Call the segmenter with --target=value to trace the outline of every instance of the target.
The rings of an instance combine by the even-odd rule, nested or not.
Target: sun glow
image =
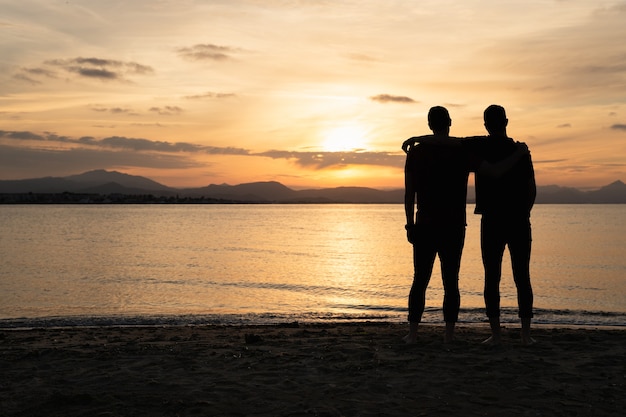
[[[357,125],[343,125],[327,130],[324,134],[324,139],[322,146],[325,151],[332,152],[343,152],[348,151],[361,150],[366,148],[366,133],[365,129]]]

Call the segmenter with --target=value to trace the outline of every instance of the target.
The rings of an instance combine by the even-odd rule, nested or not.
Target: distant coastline
[[[321,199],[317,201],[310,200],[270,201],[265,200],[231,199],[225,199],[205,197],[182,197],[162,196],[150,194],[90,194],[65,192],[63,193],[36,193],[0,194],[0,205],[16,205],[27,204],[36,205],[59,204],[157,204],[199,205],[204,204],[282,204],[286,205],[293,204],[402,204],[402,201],[352,201],[346,198],[339,201]],[[591,201],[543,201],[539,199],[536,204],[626,204],[626,201],[597,202]],[[472,204],[476,201],[468,199],[468,204]]]
[[[212,184],[205,187],[181,189],[169,187],[144,177],[130,175],[113,171],[98,170],[66,177],[52,177],[18,180],[0,180],[0,204],[326,204],[402,204],[404,196],[404,189],[382,190],[365,187],[344,187],[298,190],[294,190],[278,182],[258,182],[235,185],[218,185]],[[573,188],[554,185],[538,187],[537,204],[626,204],[626,184],[619,180],[593,191],[583,191]],[[473,203],[475,199],[474,187],[468,187],[468,203]]]

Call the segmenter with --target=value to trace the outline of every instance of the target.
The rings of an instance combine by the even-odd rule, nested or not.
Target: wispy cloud
[[[406,96],[400,96],[385,94],[378,94],[380,95],[371,96],[370,99],[377,102],[382,103],[409,103],[407,104],[418,103],[413,99]]]
[[[50,133],[40,135],[25,131],[0,131],[0,139],[8,139],[19,141],[41,142],[76,145],[70,149],[56,151],[57,153],[70,152],[76,153],[77,148],[90,149],[95,152],[104,149],[166,155],[182,154],[193,155],[231,155],[289,160],[299,166],[319,170],[330,168],[345,167],[351,165],[364,165],[394,167],[398,168],[403,166],[405,159],[405,154],[385,152],[308,152],[276,150],[254,153],[246,149],[233,147],[220,147],[201,145],[183,142],[156,141],[143,138],[132,138],[120,136],[112,136],[98,139],[90,136],[75,138],[60,136]],[[26,153],[26,148],[22,148]]]
[[[32,84],[41,84],[41,81],[37,78],[47,78],[54,79],[58,78],[56,72],[48,69],[42,68],[22,68],[19,72],[13,75],[14,79],[25,81]]]
[[[207,60],[212,61],[218,61],[230,59],[234,53],[241,51],[238,49],[227,46],[223,46],[211,44],[197,44],[190,47],[184,47],[177,50],[178,54],[183,58],[195,61],[203,61]]]
[[[400,167],[405,163],[405,155],[396,154],[387,152],[305,152],[289,151],[271,150],[264,152],[252,154],[267,157],[274,159],[284,159],[293,161],[299,166],[317,169],[322,169],[334,167],[344,167],[350,165],[364,165],[377,166]]]
[[[190,95],[183,97],[186,99],[194,100],[209,99],[223,99],[227,98],[236,97],[236,94],[232,93],[223,93],[208,92],[204,93],[195,95]]]
[[[45,140],[45,137],[31,132],[23,131],[4,131],[0,130],[0,138],[3,138],[19,140]]]
[[[170,115],[179,114],[184,111],[183,110],[183,109],[177,106],[167,106],[163,107],[151,107],[148,111],[156,113],[160,115]]]
[[[221,155],[250,155],[249,151],[243,148],[225,147],[218,147],[194,144],[183,142],[177,142],[157,141],[141,138],[131,138],[120,136],[113,136],[99,139],[89,136],[85,136],[78,138],[73,138],[65,136],[60,136],[50,133],[41,135],[25,131],[0,131],[0,138],[27,141],[45,141],[49,143],[58,143],[123,150],[128,150],[144,152],[179,153],[183,152],[188,153],[197,153]]]
[[[611,126],[611,129],[616,130],[621,130],[626,131],[626,124],[615,124]]]
[[[80,147],[61,150],[57,149],[35,148],[4,145],[0,144],[0,163],[3,167],[10,168],[14,178],[31,178],[42,176],[69,174],[91,170],[95,167],[109,168],[114,167],[139,167],[161,169],[184,169],[206,165],[191,158],[186,154],[131,152],[122,152],[112,149],[90,148]]]
[[[97,79],[105,81],[126,81],[129,76],[152,74],[154,71],[152,67],[134,62],[127,62],[116,60],[96,58],[87,58],[79,57],[70,59],[54,59],[43,62],[42,66],[33,68],[21,68],[14,76],[15,79],[22,80],[34,84],[40,84],[44,78],[59,78],[58,69],[84,78],[93,79]]]
[[[132,110],[133,109],[118,107],[114,107],[108,108],[110,107],[100,106],[97,105],[95,106],[88,107],[93,111],[102,113],[106,112],[114,114],[120,114],[137,115],[137,113]]]

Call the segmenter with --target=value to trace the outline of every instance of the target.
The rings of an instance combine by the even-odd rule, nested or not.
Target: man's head
[[[491,105],[485,109],[484,114],[484,123],[486,128],[490,135],[506,135],[506,129],[508,122],[506,115],[505,109],[501,106],[497,105]]]
[[[431,130],[436,134],[442,133],[449,134],[449,130],[451,125],[451,120],[447,109],[441,106],[435,106],[430,109],[428,115],[428,123]]]

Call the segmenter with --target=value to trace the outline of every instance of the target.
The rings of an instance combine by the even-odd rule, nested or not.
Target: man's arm
[[[504,175],[514,167],[524,156],[529,155],[529,150],[527,145],[522,142],[516,142],[516,150],[511,155],[504,159],[495,163],[490,163],[483,160],[478,167],[477,172],[482,175],[494,178],[498,178]]]
[[[462,138],[452,137],[446,137],[434,135],[425,135],[412,137],[404,141],[402,145],[402,149],[407,154],[411,147],[419,143],[424,144],[433,144],[445,146],[458,146],[461,144]]]
[[[412,137],[406,140],[402,143],[402,150],[406,153],[408,153],[411,147],[425,139],[434,137],[434,135],[421,135],[423,136],[418,136]]]
[[[413,231],[415,223],[416,197],[416,191],[414,175],[409,168],[409,158],[412,156],[408,154],[405,167],[405,189],[404,204],[406,220],[406,224],[405,227],[407,235],[407,240],[411,243],[413,243]]]
[[[537,192],[535,179],[534,170],[532,162],[532,158],[528,154],[530,168],[528,184],[529,202],[528,212],[530,213],[531,210],[534,205],[536,198]]]

